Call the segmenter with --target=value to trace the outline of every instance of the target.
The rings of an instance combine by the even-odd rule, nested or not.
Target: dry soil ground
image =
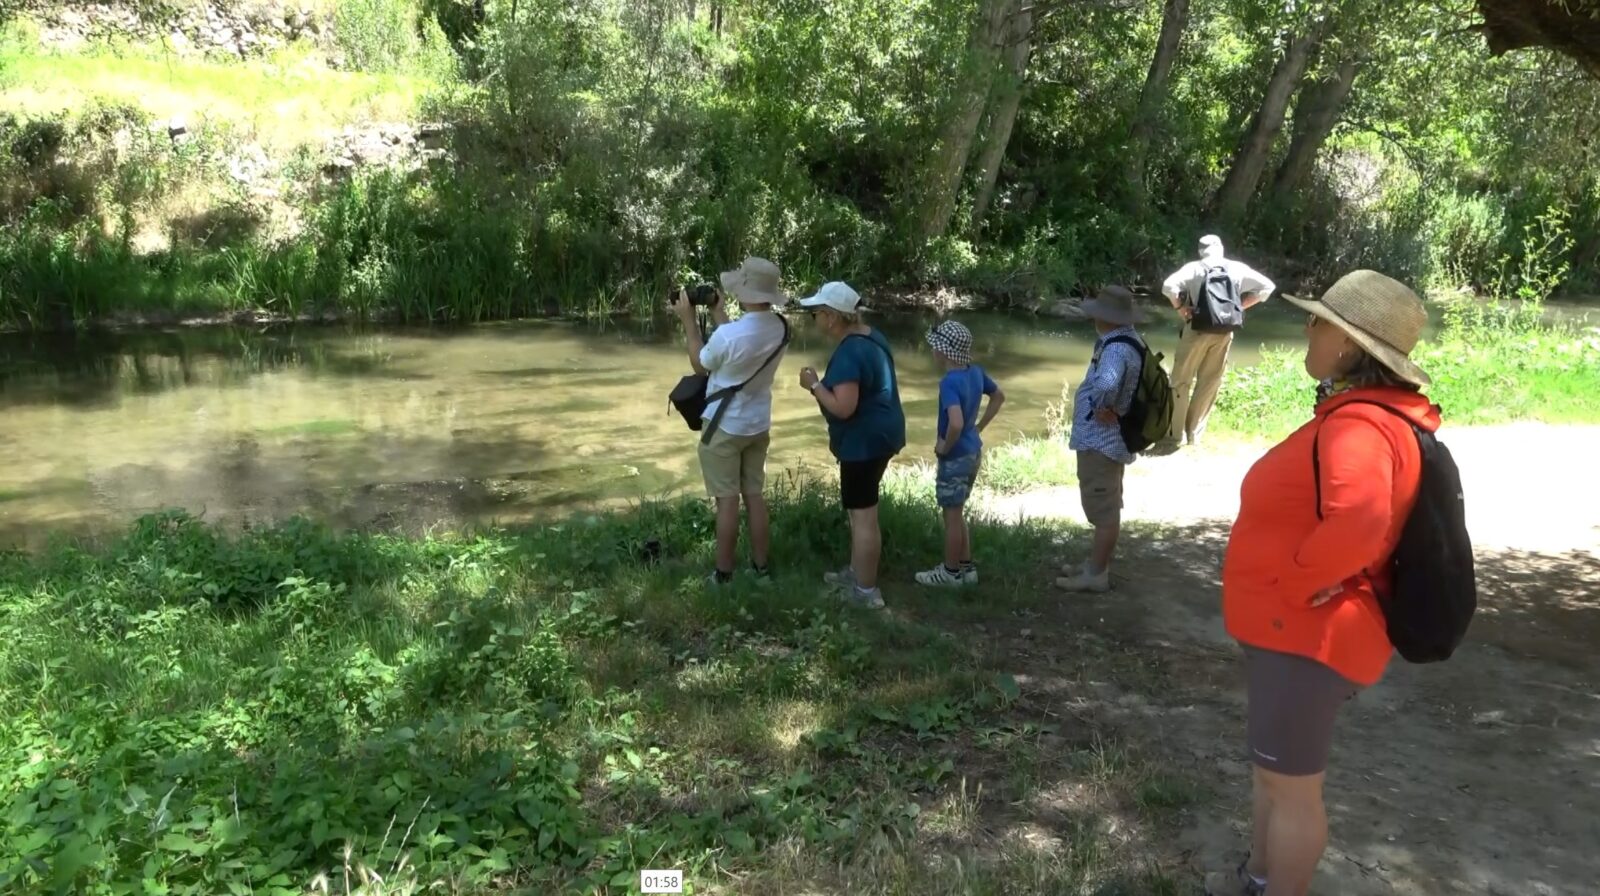
[[[1314,891],[1320,894],[1563,894],[1600,893],[1600,478],[1591,466],[1600,427],[1516,426],[1442,432],[1462,468],[1480,575],[1480,611],[1464,647],[1446,664],[1411,667],[1397,659],[1382,682],[1361,695],[1341,718],[1327,785],[1333,839]],[[1241,477],[1262,446],[1231,445],[1140,462],[1128,478],[1128,514],[1149,527],[1128,539],[1112,595],[1060,599],[1030,629],[1093,632],[1151,659],[1161,674],[1107,677],[1088,693],[1073,658],[1004,627],[991,634],[1042,711],[1086,713],[1168,767],[1201,783],[1202,799],[1183,811],[1178,833],[1157,835],[1152,859],[1187,880],[1238,859],[1245,844],[1248,766],[1241,760],[1244,700],[1237,648],[1224,633],[1219,616],[1218,568]],[[1078,516],[1076,496],[1071,489],[1004,499],[988,509],[998,516]]]

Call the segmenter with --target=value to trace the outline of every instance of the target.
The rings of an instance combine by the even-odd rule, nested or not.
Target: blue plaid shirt
[[[1124,464],[1131,464],[1135,457],[1127,448],[1118,425],[1102,423],[1094,419],[1094,410],[1109,406],[1119,414],[1127,414],[1137,387],[1141,361],[1141,352],[1123,343],[1107,345],[1108,341],[1119,336],[1132,336],[1142,343],[1143,339],[1132,326],[1124,326],[1100,336],[1095,343],[1094,355],[1084,380],[1076,392],[1069,445],[1073,451],[1095,451]]]

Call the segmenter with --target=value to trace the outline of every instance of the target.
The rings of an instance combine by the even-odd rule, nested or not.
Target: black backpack
[[[669,394],[669,403],[684,419],[690,430],[702,432],[701,443],[707,444],[717,431],[724,415],[730,406],[732,397],[740,392],[778,358],[790,341],[791,333],[788,323],[782,316],[777,316],[783,326],[783,336],[779,344],[756,371],[743,382],[722,389],[711,395],[707,394],[709,375],[695,373],[684,376]],[[704,411],[713,401],[722,401],[706,426]]]
[[[1194,307],[1194,312],[1191,324],[1194,330],[1200,332],[1232,332],[1241,328],[1244,321],[1244,312],[1238,285],[1223,265],[1208,265]]]
[[[1119,418],[1119,426],[1123,440],[1131,453],[1140,453],[1167,436],[1174,411],[1174,395],[1168,376],[1161,363],[1165,355],[1153,352],[1147,344],[1131,336],[1117,336],[1106,341],[1106,346],[1116,343],[1126,344],[1141,353],[1141,367],[1129,412]]]
[[[1409,663],[1428,663],[1448,659],[1464,638],[1477,605],[1473,549],[1466,525],[1463,488],[1458,468],[1446,446],[1394,408],[1379,402],[1354,400],[1348,404],[1371,404],[1405,420],[1416,436],[1423,465],[1416,502],[1403,527],[1399,542],[1388,561],[1392,579],[1391,593],[1378,595],[1391,643]],[[1318,518],[1322,519],[1320,462],[1314,438],[1313,456]]]

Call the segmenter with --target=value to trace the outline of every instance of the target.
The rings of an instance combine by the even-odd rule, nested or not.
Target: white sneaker
[[[1055,582],[1057,587],[1069,592],[1082,593],[1103,593],[1111,591],[1109,569],[1098,574],[1092,574],[1086,570],[1081,570],[1076,576],[1059,578]]]
[[[926,571],[915,573],[915,579],[918,584],[931,587],[962,587],[976,582],[976,573],[972,572],[972,579],[970,583],[966,572],[951,572],[941,563]]]
[[[973,565],[965,568],[961,574],[963,584],[969,586],[976,586],[979,581],[977,566]]]

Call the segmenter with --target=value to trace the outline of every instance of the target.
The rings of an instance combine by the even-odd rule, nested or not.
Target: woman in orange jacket
[[[1247,747],[1254,767],[1252,852],[1235,872],[1211,875],[1205,883],[1209,896],[1304,896],[1328,841],[1322,787],[1337,711],[1351,697],[1380,679],[1392,651],[1376,595],[1389,587],[1384,571],[1416,499],[1421,473],[1420,450],[1410,423],[1431,432],[1441,424],[1438,410],[1419,392],[1430,380],[1409,358],[1427,321],[1423,303],[1411,289],[1380,273],[1362,270],[1344,276],[1317,301],[1285,297],[1308,311],[1306,372],[1321,384],[1313,419],[1263,456],[1247,474],[1223,565],[1223,612],[1226,629],[1245,649],[1248,698]]]

